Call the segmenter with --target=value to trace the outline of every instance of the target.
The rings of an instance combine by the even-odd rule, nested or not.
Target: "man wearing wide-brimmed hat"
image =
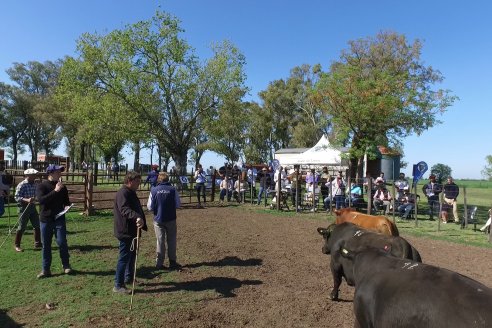
[[[19,210],[19,220],[15,240],[15,250],[18,252],[22,252],[21,241],[23,234],[27,226],[28,221],[30,221],[34,230],[34,243],[35,248],[40,248],[42,247],[40,235],[40,230],[39,217],[35,203],[36,186],[34,182],[38,173],[38,171],[32,168],[30,168],[24,171],[25,179],[17,185],[16,189],[15,198],[18,204]]]
[[[47,168],[48,179],[38,185],[36,191],[36,197],[40,205],[40,213],[39,211],[42,239],[43,243],[42,248],[42,272],[36,277],[43,278],[51,276],[51,265],[52,259],[51,246],[53,235],[55,236],[59,251],[64,273],[68,274],[72,272],[69,262],[69,255],[66,234],[66,223],[64,214],[57,217],[57,214],[61,214],[65,207],[70,205],[67,187],[61,182],[61,173],[65,170],[64,166],[50,164]]]

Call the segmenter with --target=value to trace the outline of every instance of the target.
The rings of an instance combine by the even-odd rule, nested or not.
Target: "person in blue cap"
[[[64,274],[70,274],[72,271],[69,260],[69,254],[67,241],[66,222],[64,214],[56,216],[66,209],[70,204],[67,187],[62,183],[61,174],[65,169],[64,166],[50,164],[47,168],[48,179],[38,185],[36,191],[36,197],[40,205],[39,215],[42,240],[42,271],[37,276],[37,278],[45,278],[51,276],[51,268],[52,256],[51,247],[53,235],[55,235],[63,268]]]

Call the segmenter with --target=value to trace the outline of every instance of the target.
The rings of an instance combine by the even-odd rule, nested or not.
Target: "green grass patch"
[[[33,249],[33,240],[32,231],[26,231],[22,241],[24,253],[16,253],[13,248],[13,235],[7,238],[8,222],[3,217],[0,221],[1,242],[8,238],[0,250],[0,288],[2,292],[0,299],[0,327],[6,327],[12,318],[20,325],[47,327],[66,327],[91,322],[95,327],[112,322],[123,322],[127,325],[142,327],[157,327],[159,317],[154,313],[167,313],[179,307],[193,306],[197,302],[210,296],[211,291],[183,292],[174,287],[177,273],[172,272],[163,274],[161,270],[156,272],[150,264],[154,263],[154,238],[144,238],[146,245],[142,248],[147,251],[139,253],[139,281],[145,286],[146,294],[141,294],[137,285],[133,306],[139,311],[129,312],[130,297],[126,295],[116,295],[112,293],[116,263],[118,255],[118,242],[113,235],[113,220],[111,212],[103,212],[93,217],[84,217],[71,212],[67,217],[67,226],[69,250],[74,273],[70,275],[63,274],[61,263],[55,241],[53,239],[53,259],[51,268],[53,277],[45,279],[37,279],[36,275],[41,271],[41,251]],[[55,303],[55,310],[49,310],[45,308],[46,303]],[[8,317],[1,313],[7,312]],[[141,310],[148,315],[142,315]]]

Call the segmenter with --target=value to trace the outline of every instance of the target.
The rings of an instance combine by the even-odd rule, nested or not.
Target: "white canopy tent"
[[[329,166],[341,169],[347,167],[346,161],[341,158],[344,149],[337,149],[331,146],[327,138],[323,135],[314,147],[307,149],[301,149],[297,148],[293,149],[281,149],[275,153],[275,157],[283,167],[294,165],[309,166]]]

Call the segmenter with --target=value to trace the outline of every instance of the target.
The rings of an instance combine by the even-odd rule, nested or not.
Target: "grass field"
[[[111,290],[114,283],[114,273],[118,251],[117,241],[112,234],[112,214],[108,212],[88,218],[72,213],[67,220],[67,226],[70,252],[74,274],[69,276],[63,274],[60,259],[57,253],[56,243],[53,242],[52,278],[37,280],[36,275],[41,269],[41,253],[32,249],[32,233],[27,233],[22,244],[26,251],[20,254],[14,252],[11,237],[0,250],[0,271],[2,275],[0,286],[2,293],[0,300],[0,310],[11,310],[22,316],[29,316],[30,327],[34,322],[43,327],[66,327],[68,323],[89,323],[91,318],[105,318],[113,315],[117,321],[129,316],[129,297],[125,295],[112,295]],[[136,296],[135,301],[139,303],[139,309],[156,305],[152,299]],[[170,295],[167,301],[159,305],[160,311],[165,312],[176,306]],[[135,322],[142,326],[151,326],[152,318],[143,316]],[[7,228],[6,221],[2,219],[0,226],[3,241]],[[43,306],[53,302],[57,311],[46,311]],[[165,280],[173,279],[174,272],[160,276]],[[0,313],[0,327],[5,327],[7,323]],[[138,269],[140,273],[146,274],[146,267]],[[153,260],[146,259],[142,261],[151,264]],[[193,302],[193,297],[191,293],[189,302]],[[95,321],[95,327],[100,325]]]

